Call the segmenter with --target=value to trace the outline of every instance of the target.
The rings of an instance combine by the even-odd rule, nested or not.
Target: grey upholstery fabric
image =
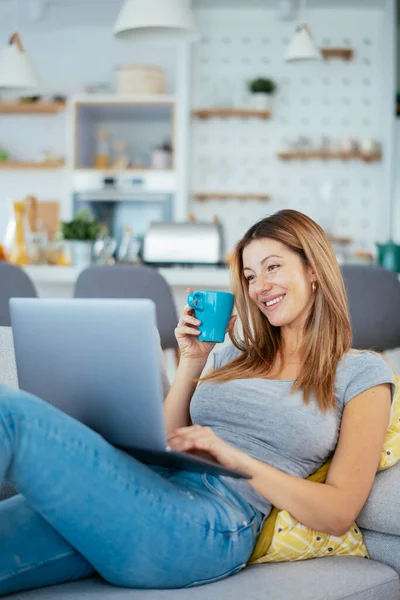
[[[388,350],[400,346],[400,286],[397,274],[376,265],[344,264],[341,269],[347,291],[353,336],[353,347],[360,349],[374,349],[378,351]],[[386,302],[381,302],[383,297]]]
[[[357,520],[358,525],[363,528],[379,532],[400,536],[400,462],[396,465],[376,475],[375,482],[367,501],[362,510]]]
[[[9,386],[14,388],[18,388],[18,384],[15,359],[12,331],[11,327],[6,327],[0,326],[0,384]]]
[[[174,600],[340,600],[344,599],[359,600],[400,600],[400,587],[397,574],[391,568],[377,562],[351,557],[330,557],[301,562],[259,565],[248,568],[236,575],[224,580],[203,586],[178,590],[131,590],[114,588],[98,580],[94,579],[12,596],[12,600]]]
[[[18,388],[18,384],[15,360],[13,339],[11,327],[6,327],[0,326],[0,385],[7,385],[14,388]],[[16,492],[13,487],[6,483],[0,484],[0,501],[16,494]]]
[[[365,544],[372,560],[381,562],[393,568],[400,576],[400,536],[363,529],[359,528],[362,532]]]
[[[0,326],[9,326],[11,323],[9,309],[9,299],[13,297],[36,297],[37,293],[33,284],[27,273],[20,268],[5,262],[0,262]]]
[[[77,280],[74,291],[74,296],[78,298],[150,298],[156,303],[157,325],[161,339],[162,349],[176,348],[177,344],[174,333],[178,318],[174,299],[169,285],[160,273],[153,268],[142,266],[118,265],[98,265],[89,267],[81,272]]]

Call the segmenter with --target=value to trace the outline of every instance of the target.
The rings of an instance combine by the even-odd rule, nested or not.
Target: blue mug
[[[194,309],[196,318],[202,322],[198,328],[201,332],[198,338],[201,341],[213,342],[216,343],[224,341],[227,328],[234,304],[234,295],[228,292],[214,291],[196,291],[189,294],[187,300],[189,306]]]

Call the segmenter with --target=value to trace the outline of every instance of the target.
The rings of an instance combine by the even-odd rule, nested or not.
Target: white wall
[[[218,213],[225,226],[228,249],[258,219],[282,208],[294,208],[308,213],[334,234],[353,237],[353,247],[374,250],[374,241],[387,235],[387,162],[389,157],[387,142],[388,104],[392,103],[392,91],[387,84],[388,74],[387,63],[392,63],[386,49],[387,29],[383,2],[380,8],[344,8],[343,3],[337,10],[317,8],[307,11],[307,21],[319,46],[346,46],[354,49],[354,60],[347,63],[339,60],[285,63],[283,57],[287,44],[295,29],[295,22],[278,21],[275,9],[198,10],[198,21],[203,37],[194,52],[193,85],[193,104],[197,107],[210,105],[224,95],[235,107],[250,104],[245,82],[259,75],[272,77],[279,87],[271,120],[231,120],[193,121],[192,191],[234,191],[272,194],[269,202],[228,200],[224,201],[193,202],[193,209],[199,218],[210,219],[214,213]],[[296,161],[285,163],[278,160],[276,154],[299,135],[307,136],[316,144],[325,135],[337,142],[346,137],[358,139],[370,136],[383,144],[384,161],[377,163],[326,161]],[[329,207],[324,199],[323,189],[331,189]]]

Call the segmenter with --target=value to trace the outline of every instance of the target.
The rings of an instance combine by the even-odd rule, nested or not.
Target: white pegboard
[[[192,201],[192,209],[199,218],[210,219],[215,212],[220,216],[224,226],[227,251],[248,227],[258,219],[282,208],[293,208],[305,211],[333,233],[353,238],[355,247],[372,250],[379,235],[382,210],[383,162],[372,163],[310,160],[283,162],[275,156],[299,136],[306,136],[317,144],[325,135],[338,144],[342,138],[372,138],[381,143],[385,154],[384,117],[381,109],[384,90],[384,76],[382,67],[384,59],[384,14],[378,9],[315,9],[308,12],[307,19],[318,46],[349,47],[354,49],[354,59],[350,62],[334,59],[319,62],[285,63],[282,56],[295,28],[295,23],[278,21],[276,11],[270,9],[197,9],[197,20],[201,33],[201,39],[194,49],[193,58],[192,107],[199,108],[217,106],[250,107],[250,97],[246,82],[258,76],[272,77],[278,85],[271,120],[232,118],[228,119],[192,120],[191,156],[192,166],[191,192],[226,192],[271,194],[271,200],[267,202],[225,200],[204,202]]]

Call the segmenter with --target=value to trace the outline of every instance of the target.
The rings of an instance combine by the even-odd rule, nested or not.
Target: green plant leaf
[[[250,92],[255,93],[260,93],[273,94],[277,87],[274,81],[270,79],[264,78],[259,78],[252,80],[249,84],[249,88]]]
[[[86,210],[82,210],[77,213],[72,221],[61,221],[61,230],[64,240],[94,241],[98,236],[100,229],[100,225],[96,219],[91,217],[90,213]]]

